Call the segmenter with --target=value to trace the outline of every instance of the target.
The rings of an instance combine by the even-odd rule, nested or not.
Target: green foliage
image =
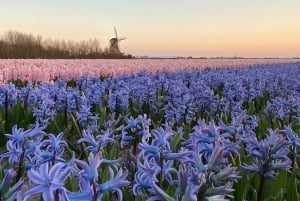
[[[251,186],[248,177],[250,176],[245,173],[242,173],[241,175],[242,177],[238,182],[234,184],[234,190],[235,188],[234,196],[236,200],[247,200],[248,197],[251,190]]]
[[[8,83],[11,83],[15,85],[16,87],[20,88],[25,86],[29,83],[28,82],[27,80],[13,79],[15,80],[9,80]]]
[[[0,153],[3,153],[1,152],[7,149],[5,147],[7,139],[4,134],[5,134],[5,122],[2,120],[0,120]]]
[[[283,200],[286,189],[285,190],[287,179],[288,173],[285,171],[280,171],[280,172],[277,178],[275,179],[267,179],[266,181],[265,192],[264,192],[266,201],[267,200],[274,200],[279,201]]]
[[[178,146],[180,145],[180,142],[182,138],[183,134],[183,132],[178,132],[174,137],[171,142],[170,144],[171,150],[172,151],[178,150]]]
[[[287,179],[286,192],[286,200],[299,200],[299,179],[296,178],[296,173],[297,175],[296,171],[293,171],[289,176],[288,181]]]

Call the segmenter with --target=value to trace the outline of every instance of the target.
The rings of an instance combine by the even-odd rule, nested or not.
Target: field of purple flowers
[[[144,71],[138,73],[106,78],[88,77],[80,77],[76,80],[67,82],[59,79],[52,83],[42,82],[13,81],[0,86],[0,201],[30,200],[34,197],[46,201],[81,201],[114,200],[139,201],[146,200],[185,201],[258,200],[299,201],[300,181],[300,138],[300,62],[297,63],[257,65],[251,67],[213,70],[208,68],[201,71],[189,70],[151,73]]]

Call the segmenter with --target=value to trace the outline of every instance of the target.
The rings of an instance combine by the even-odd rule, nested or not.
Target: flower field
[[[65,80],[71,80],[75,79],[79,76],[85,75],[94,76],[117,76],[132,73],[136,73],[146,69],[148,72],[169,71],[175,71],[189,69],[198,70],[202,70],[207,67],[212,68],[224,68],[243,67],[252,65],[266,64],[287,63],[299,61],[299,59],[130,59],[126,60],[106,59],[94,59],[90,60],[86,59],[82,60],[66,60],[58,59],[54,60],[48,59],[7,59],[3,60],[0,60],[0,83],[5,83],[11,80],[17,80],[15,79],[34,81],[49,81],[58,78]]]
[[[98,61],[88,60],[84,62],[80,60],[1,60],[0,65],[1,74],[0,97],[0,201],[29,200],[62,201],[132,200],[201,201],[222,200],[255,201],[280,200],[295,201],[299,200],[300,183],[300,62],[295,60],[251,60],[225,61],[215,60],[211,63],[206,60],[134,60]]]

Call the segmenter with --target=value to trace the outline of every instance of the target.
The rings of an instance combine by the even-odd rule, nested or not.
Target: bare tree
[[[109,50],[106,46],[103,51],[97,38],[91,39],[78,41],[78,42],[71,40],[60,40],[49,38],[43,39],[43,37],[39,35],[35,36],[31,34],[25,34],[17,31],[9,30],[3,34],[3,35],[0,39],[0,58],[91,58],[95,59],[100,58],[131,58],[126,55],[113,55]]]

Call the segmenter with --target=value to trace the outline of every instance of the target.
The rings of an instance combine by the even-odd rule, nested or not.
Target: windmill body
[[[110,47],[110,52],[119,54],[120,52],[121,54],[119,47],[119,42],[126,39],[126,37],[118,37],[117,32],[115,27],[114,26],[115,37],[110,39],[109,43]]]

